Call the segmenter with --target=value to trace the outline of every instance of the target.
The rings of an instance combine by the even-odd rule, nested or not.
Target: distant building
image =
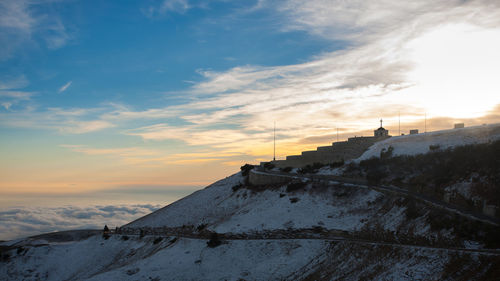
[[[386,128],[381,127],[376,130],[374,130],[374,136],[377,137],[387,137],[388,135],[388,130],[384,129]]]
[[[313,165],[316,163],[328,164],[350,160],[360,157],[367,149],[375,143],[390,137],[389,131],[382,127],[382,120],[380,120],[381,124],[380,128],[374,131],[374,136],[357,136],[349,138],[345,141],[335,142],[328,146],[317,147],[317,150],[304,151],[299,155],[290,155],[286,156],[286,160],[274,160],[270,162],[277,168],[285,168],[289,167],[294,168],[301,168],[307,165]],[[262,167],[268,162],[261,162],[261,167]]]
[[[388,135],[388,130],[386,130],[386,129],[382,127],[382,121],[383,121],[381,118],[380,123],[380,128],[379,128],[376,130],[374,130],[374,136],[377,137],[387,137]]]
[[[455,124],[454,125],[454,129],[464,128],[464,123],[457,123]]]
[[[417,129],[413,129],[411,130],[410,131],[410,135],[417,134],[419,133],[419,130]]]

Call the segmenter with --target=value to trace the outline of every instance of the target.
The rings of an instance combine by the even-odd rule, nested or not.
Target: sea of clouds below
[[[7,240],[25,237],[48,232],[76,229],[101,229],[106,224],[111,227],[120,226],[159,209],[162,205],[142,204],[123,204],[115,206],[107,205],[98,205],[83,207],[72,206],[50,207],[20,207],[0,208],[0,240]]]

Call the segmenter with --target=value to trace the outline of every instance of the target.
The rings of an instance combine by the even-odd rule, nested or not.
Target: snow
[[[343,174],[344,168],[345,167],[332,168],[328,166],[324,166],[326,167],[322,167],[316,174],[321,175],[327,175],[340,176]]]
[[[401,225],[405,219],[405,214],[406,208],[402,207],[395,206],[386,214],[387,218],[388,219],[384,220],[384,226],[383,224],[384,229],[388,230],[389,231],[396,231],[399,225]]]
[[[483,244],[476,241],[467,240],[465,241],[464,242],[464,247],[468,249],[480,249],[484,248],[484,246]]]
[[[187,197],[125,226],[134,228],[145,227],[178,227],[184,225],[191,225],[195,227],[205,223],[207,229],[220,233],[239,233],[308,228],[319,226],[327,229],[349,231],[359,231],[369,222],[375,219],[390,230],[395,230],[404,220],[404,208],[400,209],[394,208],[389,211],[384,211],[384,204],[390,199],[382,193],[360,186],[349,184],[343,185],[335,184],[322,188],[314,188],[310,185],[306,186],[304,191],[286,192],[286,185],[278,188],[255,192],[243,187],[234,192],[231,187],[244,180],[238,173],[203,190],[198,191]],[[298,198],[298,202],[292,202],[291,198]]]
[[[484,143],[500,139],[500,124],[491,124],[489,125],[476,126],[457,129],[445,130],[418,134],[392,137],[380,142],[378,142],[373,145],[355,161],[358,161],[368,159],[372,157],[379,157],[382,150],[387,149],[391,146],[394,148],[393,153],[394,156],[401,155],[410,155],[423,154],[430,151],[430,146],[438,145],[440,149],[444,149],[452,147],[471,144]]]
[[[295,239],[225,240],[220,246],[213,248],[207,247],[207,240],[176,237],[163,237],[159,243],[154,241],[159,237],[147,236],[142,238],[132,235],[125,241],[121,235],[112,235],[107,241],[100,235],[89,236],[75,232],[65,236],[72,239],[62,241],[57,234],[48,234],[33,238],[2,242],[2,254],[7,253],[11,256],[0,262],[0,280],[246,280],[299,280],[303,279],[346,280],[372,279],[377,280],[441,280],[444,268],[457,253],[452,250],[353,240]],[[302,190],[287,192],[285,186],[277,186],[261,191],[253,191],[245,186],[233,192],[232,187],[244,182],[244,177],[238,173],[217,182],[182,199],[126,225],[128,227],[174,227],[207,224],[207,229],[221,233],[240,233],[309,228],[320,226],[327,229],[360,232],[373,230],[380,225],[384,231],[395,232],[411,229],[415,235],[431,237],[439,233],[432,232],[424,216],[411,220],[407,219],[405,213],[406,208],[397,197],[392,197],[362,186],[332,182],[327,186],[315,186],[310,183]],[[439,145],[442,149],[452,146],[500,139],[500,125],[489,125],[417,135],[390,138],[371,147],[360,159],[379,155],[381,149],[393,146],[395,155],[424,153],[428,151],[430,145]],[[479,253],[460,253],[463,266],[475,266]],[[497,256],[482,255],[484,269],[494,262]],[[449,188],[463,195],[470,194],[465,186],[457,185]],[[465,246],[470,249],[476,249],[484,246],[474,241],[465,241]],[[341,170],[325,168],[319,172],[327,174],[336,173]],[[440,235],[453,238],[452,234],[441,231]],[[292,202],[291,198],[297,198],[298,202]]]
[[[383,196],[376,191],[366,190],[356,190],[354,195],[350,196],[348,200],[340,200],[329,194],[299,193],[301,194],[292,193],[288,195],[284,189],[279,191],[265,191],[254,195],[246,199],[241,199],[241,206],[231,215],[221,219],[222,220],[213,227],[216,232],[231,232],[235,233],[239,232],[258,231],[293,228],[311,228],[315,226],[320,225],[328,229],[334,229],[351,231],[360,229],[364,225],[361,220],[369,218],[377,209],[368,207],[368,202],[374,201],[377,196]],[[299,198],[298,202],[293,203],[289,200],[295,197]],[[245,190],[240,190],[240,195],[245,193]],[[280,194],[287,194],[284,196],[280,198]]]
[[[154,242],[157,237],[151,236],[140,237],[130,235],[128,240],[123,240],[121,235],[113,235],[105,241],[100,234],[83,240],[76,232],[73,236],[77,241],[59,241],[50,238],[59,236],[51,234],[34,239],[18,240],[15,245],[24,247],[10,250],[10,260],[0,263],[0,280],[240,280],[301,280],[319,273],[327,279],[360,280],[369,276],[378,280],[438,280],[450,254],[447,250],[418,248],[414,246],[378,244],[370,242],[348,241],[332,241],[320,239],[284,239],[224,240],[220,246],[213,248],[207,247],[207,240],[176,237],[163,237],[159,243]],[[188,224],[208,223],[208,228],[220,232],[231,232],[235,233],[293,228],[308,228],[319,225],[328,229],[355,231],[378,224],[388,231],[395,231],[404,227],[416,226],[416,230],[429,229],[423,220],[408,223],[405,219],[405,208],[393,203],[395,199],[367,188],[354,185],[332,185],[324,188],[308,186],[304,190],[287,193],[285,187],[256,192],[243,188],[233,192],[232,187],[244,180],[239,173],[214,184],[149,215],[130,223],[127,227],[142,227],[177,226]],[[467,248],[480,247],[469,240]],[[295,204],[289,200],[294,197],[300,199]]]
[[[306,263],[321,251],[327,243],[320,240],[284,240],[225,241],[222,245],[215,248],[208,248],[205,240],[178,238],[174,243],[172,237],[164,238],[160,243],[154,244],[153,237],[139,239],[136,237],[123,242],[118,235],[105,240],[98,235],[83,241],[64,244],[54,244],[30,248],[26,253],[20,254],[14,262],[0,265],[0,279],[9,272],[9,276],[22,276],[24,280],[64,280],[73,279],[98,280],[147,280],[158,277],[165,278],[169,280],[235,280],[242,278],[249,280],[281,279]]]
[[[200,280],[299,280],[320,274],[327,280],[358,280],[367,278],[379,280],[439,280],[444,267],[455,253],[444,250],[401,245],[381,245],[359,242],[339,241],[335,242],[311,239],[257,240],[237,240],[225,241],[215,249],[207,247],[206,240],[168,237],[164,237],[159,243],[154,243],[155,237],[145,237],[141,239],[133,236],[125,242],[119,235],[113,235],[106,241],[100,236],[94,236],[82,241],[62,244],[58,243],[34,247],[27,247],[25,252],[13,255],[9,262],[0,263],[0,279],[6,280]],[[476,264],[477,254],[464,253],[460,256],[466,264]],[[489,257],[485,255],[482,260],[485,267]]]
[[[126,227],[141,227],[146,226],[153,227],[168,226],[175,227],[185,225],[198,225],[204,223],[211,223],[214,218],[226,213],[224,209],[217,207],[222,202],[230,197],[232,192],[232,187],[244,181],[244,179],[240,172],[217,182],[169,205],[148,215],[130,223]]]
[[[472,198],[471,187],[471,181],[469,180],[470,181],[460,182],[447,187],[445,189],[446,192],[451,193],[455,192],[462,196],[462,197],[466,199],[470,199]]]

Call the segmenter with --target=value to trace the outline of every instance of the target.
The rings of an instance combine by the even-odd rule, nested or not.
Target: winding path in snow
[[[320,240],[334,242],[346,242],[367,245],[389,246],[394,247],[419,249],[442,250],[460,253],[475,253],[500,256],[500,249],[478,249],[454,247],[437,246],[427,245],[409,244],[394,242],[376,240],[372,240],[353,237],[348,233],[341,234],[342,231],[337,231],[333,230],[320,233],[312,233],[310,229],[295,229],[288,233],[285,231],[279,231],[261,232],[249,234],[218,233],[218,237],[222,244],[225,241],[234,241],[243,240],[247,241],[272,240]],[[186,239],[194,239],[209,240],[213,233],[209,232],[193,233],[180,233],[175,230],[165,230],[154,233],[143,235],[143,237],[178,237]],[[121,233],[109,233],[112,235],[117,235],[140,236],[136,233]],[[137,232],[138,229],[132,229]]]
[[[411,197],[431,205],[454,213],[467,218],[496,226],[500,226],[500,219],[487,216],[476,212],[465,210],[459,207],[431,197],[415,192],[393,186],[376,185],[372,185],[363,179],[355,179],[329,175],[320,175],[304,174],[306,175],[293,174],[275,171],[269,171],[255,170],[255,169],[250,172],[263,175],[287,177],[291,179],[304,179],[314,181],[325,181],[331,183],[338,183],[373,189],[381,192]]]

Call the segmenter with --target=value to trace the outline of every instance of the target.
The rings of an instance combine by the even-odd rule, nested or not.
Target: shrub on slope
[[[361,161],[357,164],[351,163],[344,173],[344,176],[351,177],[362,176],[373,183],[380,183],[393,184],[420,192],[442,199],[447,187],[460,182],[471,181],[471,187],[472,195],[482,198],[489,204],[500,206],[500,140],[490,143],[461,146],[444,150],[434,150],[428,154],[408,155],[402,155],[388,158],[387,151],[382,153],[380,158],[372,158]],[[472,208],[474,203],[470,200],[464,204]]]

